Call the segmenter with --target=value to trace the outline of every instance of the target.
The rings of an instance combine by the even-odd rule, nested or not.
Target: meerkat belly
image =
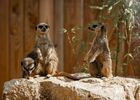
[[[41,46],[39,47],[41,51],[43,58],[47,56],[48,54],[48,46],[46,44],[45,46]]]

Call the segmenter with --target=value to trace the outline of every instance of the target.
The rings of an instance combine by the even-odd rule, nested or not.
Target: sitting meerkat
[[[48,33],[49,29],[49,26],[45,23],[41,23],[39,24],[35,27],[36,33],[35,41],[35,45],[32,51],[21,61],[21,65],[23,69],[23,77],[35,76],[36,75],[45,76],[49,75],[48,76],[52,75],[52,76],[56,74],[58,63],[58,59],[57,54],[55,50],[55,48],[52,42]]]
[[[91,24],[93,25],[89,26],[89,30],[93,31],[94,33],[94,38],[92,42],[92,44],[89,51],[87,53],[84,59],[86,61],[88,61],[89,65],[89,71],[92,76],[97,77],[105,77],[109,78],[113,77],[112,72],[112,63],[110,51],[108,43],[107,35],[105,26],[101,23],[97,23],[99,24]]]
[[[36,41],[35,48],[39,48],[40,50],[41,55],[40,53],[41,56],[42,54],[42,60],[40,60],[43,68],[47,76],[48,75],[55,75],[57,70],[58,62],[59,62],[58,59],[57,54],[55,50],[55,48],[51,40],[48,32],[49,30],[49,25],[45,23],[41,23],[39,24],[35,27],[36,31],[36,38],[35,43]]]

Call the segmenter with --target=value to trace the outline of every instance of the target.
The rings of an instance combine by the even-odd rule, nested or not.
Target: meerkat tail
[[[71,73],[63,72],[58,72],[53,76],[57,76],[55,77],[60,76],[64,76],[70,79],[74,80],[78,80],[86,78],[91,78],[93,76],[80,76],[82,77],[78,76],[76,76],[69,74]]]

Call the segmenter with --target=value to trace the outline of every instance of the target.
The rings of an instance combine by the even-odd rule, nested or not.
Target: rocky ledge
[[[82,79],[78,81],[76,81],[63,77],[51,77],[47,79],[46,79],[43,77],[37,77],[39,78],[29,79],[22,79],[24,78],[19,79],[15,79],[8,81],[4,83],[3,98],[3,100],[140,100],[140,80],[136,79],[119,77],[115,77],[111,79],[90,78],[88,78]],[[77,74],[81,76],[84,74]]]

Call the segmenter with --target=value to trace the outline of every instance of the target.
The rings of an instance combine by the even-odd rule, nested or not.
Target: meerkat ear
[[[35,30],[37,30],[37,26],[35,26]]]
[[[101,30],[102,31],[106,32],[106,28],[102,23]]]
[[[21,66],[23,66],[23,61],[21,61]]]

